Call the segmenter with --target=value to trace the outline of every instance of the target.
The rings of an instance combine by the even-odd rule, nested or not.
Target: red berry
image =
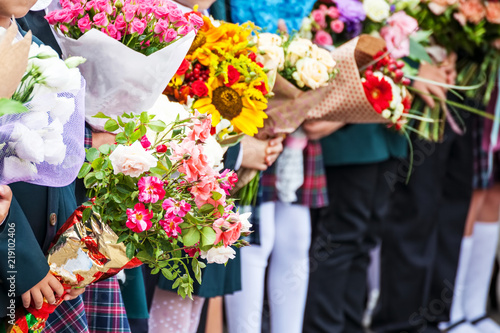
[[[196,67],[195,67],[193,71],[195,74],[195,75],[200,73],[200,68]]]
[[[401,81],[404,75],[403,71],[400,69],[396,69],[394,73],[395,75],[395,81],[397,82]]]
[[[408,86],[411,84],[411,80],[407,78],[403,78],[402,83],[403,85]]]
[[[394,72],[397,68],[398,67],[394,64],[392,63],[390,64],[389,64],[387,68],[388,68],[389,71]]]
[[[196,63],[195,68],[201,69],[199,68],[201,68],[201,64],[200,63]]]
[[[396,62],[396,65],[398,69],[402,69],[405,65],[404,61],[399,60],[399,61]]]

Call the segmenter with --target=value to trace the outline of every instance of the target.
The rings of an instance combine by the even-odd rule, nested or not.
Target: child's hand
[[[270,166],[274,163],[279,156],[283,150],[283,143],[284,137],[279,136],[281,137],[272,138],[269,142],[266,151],[266,163],[269,167]]]
[[[76,298],[80,295],[84,293],[85,292],[85,288],[78,288],[76,289],[72,289],[68,290],[68,293],[64,296],[64,300],[67,301],[72,300]]]
[[[40,309],[43,304],[43,298],[45,297],[49,304],[54,304],[56,300],[54,293],[60,297],[64,294],[64,289],[61,283],[49,272],[46,277],[33,287],[22,295],[22,301],[25,308],[29,307],[32,300],[36,309]]]
[[[12,192],[9,186],[5,185],[1,185],[0,188],[0,225],[3,223],[7,216],[9,212],[11,202],[12,198]]]

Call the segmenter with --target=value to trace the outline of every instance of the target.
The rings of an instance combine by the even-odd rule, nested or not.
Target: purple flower
[[[363,8],[362,2],[355,0],[336,0],[337,7],[340,14],[340,19],[346,23],[358,23],[364,21],[366,17],[366,14]]]

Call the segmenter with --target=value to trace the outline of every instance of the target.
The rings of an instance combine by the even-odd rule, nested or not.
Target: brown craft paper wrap
[[[234,195],[241,189],[253,180],[255,177],[260,171],[253,169],[246,168],[242,167],[237,171],[236,172],[238,176],[238,181],[235,185],[233,189],[230,191],[231,195]]]
[[[362,35],[333,50],[332,55],[339,69],[339,73],[335,79],[330,83],[328,93],[320,102],[315,104],[309,111],[307,119],[312,120],[321,120],[338,121],[346,123],[387,123],[389,121],[376,112],[367,99],[362,85],[359,70],[373,61],[373,57],[380,51],[384,49],[385,43],[382,39],[366,35]]]
[[[0,86],[0,98],[9,98],[13,95],[26,71],[28,61],[28,57],[32,39],[31,32],[28,32],[22,40],[12,44],[18,33],[17,24],[10,24],[12,25],[8,28],[4,37],[0,43],[0,76],[2,79],[2,83]]]
[[[290,82],[278,74],[276,80],[273,90],[274,96],[269,99],[267,113],[268,117],[264,122],[264,127],[260,129],[257,138],[264,139],[271,137],[275,137],[281,134],[289,134],[295,131],[302,123],[306,119],[309,109],[324,98],[329,90],[328,86],[314,90],[304,91],[299,89]]]

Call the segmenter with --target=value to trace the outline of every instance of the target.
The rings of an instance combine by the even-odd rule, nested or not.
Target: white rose
[[[225,264],[228,260],[229,259],[234,259],[236,254],[235,250],[230,247],[226,247],[222,246],[223,247],[214,247],[212,248],[208,251],[202,251],[200,252],[200,256],[202,259],[206,259],[208,263],[212,263]]]
[[[329,80],[329,75],[327,67],[323,64],[313,59],[309,58],[305,58],[299,60],[296,65],[297,71],[293,74],[295,78],[299,78],[298,82],[302,82],[306,86],[313,90],[326,85]]]
[[[21,179],[26,180],[30,180],[34,179],[37,174],[37,170],[36,165],[32,163],[21,159],[15,156],[10,156],[5,158],[4,157],[3,173],[3,177],[7,180],[11,180],[15,181]]]
[[[157,160],[150,151],[146,151],[138,141],[136,141],[130,146],[118,145],[109,157],[114,170],[114,174],[124,173],[122,174],[133,177],[139,177],[142,173],[146,172],[151,168],[157,165]]]
[[[376,22],[382,22],[390,16],[390,5],[384,0],[363,0],[363,7],[366,13],[367,17]]]
[[[251,212],[249,212],[247,213],[241,214],[239,215],[241,224],[242,224],[241,231],[239,232],[244,233],[249,232],[252,226],[252,225],[249,221],[250,215],[251,217]]]
[[[311,41],[303,38],[297,38],[292,41],[289,45],[286,51],[286,60],[290,62],[291,66],[295,66],[299,60],[310,56],[313,45]]]
[[[18,157],[22,159],[26,160],[30,162],[39,163],[43,162],[44,158],[44,141],[40,135],[40,134],[35,131],[31,130],[27,127],[20,123],[16,123],[12,132],[10,140],[12,141],[9,145],[14,148]]]
[[[175,121],[178,115],[180,120],[183,120],[191,117],[190,113],[185,110],[181,104],[169,101],[167,96],[161,94],[153,106],[147,111],[149,115],[154,115],[154,121],[163,121],[167,126]],[[157,133],[148,129],[146,135],[148,139],[151,143],[154,143]],[[171,132],[164,138],[171,138]],[[158,135],[162,135],[159,132]]]
[[[72,98],[60,97],[56,97],[52,106],[50,113],[51,119],[58,119],[62,124],[66,124],[69,120],[75,110],[75,100]]]
[[[337,65],[330,52],[322,48],[318,47],[315,45],[312,50],[311,57],[315,59],[323,64],[327,67],[329,73],[332,73],[336,66]]]
[[[283,42],[283,40],[280,35],[269,33],[260,33],[255,37],[255,41],[258,46],[259,50],[261,46],[281,46]]]
[[[207,157],[209,165],[215,170],[218,171],[222,170],[224,166],[223,161],[224,150],[214,137],[210,136],[205,142],[203,148],[203,152]]]
[[[285,60],[285,56],[283,48],[279,46],[273,45],[265,45],[259,47],[259,51],[256,58],[257,62],[261,62],[267,70],[272,70],[276,70],[274,69],[283,70],[284,68]]]

